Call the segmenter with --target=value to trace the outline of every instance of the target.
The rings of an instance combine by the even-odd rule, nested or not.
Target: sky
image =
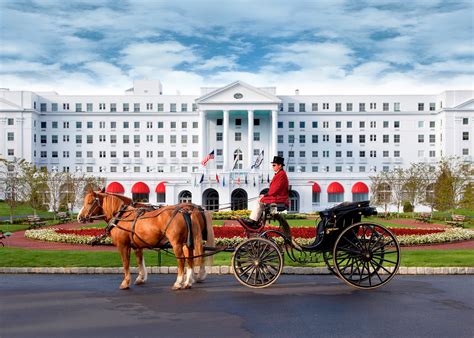
[[[0,86],[12,90],[55,91],[61,94],[121,94],[133,85],[133,79],[158,79],[163,83],[163,94],[200,94],[200,87],[223,86],[238,80],[260,87],[276,86],[278,95],[292,95],[298,88],[301,95],[335,94],[433,94],[452,89],[474,89],[474,2],[470,0],[400,0],[304,0],[199,1],[183,0],[164,1],[154,0],[120,1],[114,0],[54,1],[50,0],[0,0]]]

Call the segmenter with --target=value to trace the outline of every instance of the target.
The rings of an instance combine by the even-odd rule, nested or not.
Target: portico
[[[204,158],[213,148],[216,153],[216,168],[223,172],[233,171],[235,165],[236,169],[249,171],[256,158],[263,150],[264,156],[263,168],[268,168],[270,159],[277,154],[278,106],[281,100],[274,95],[274,88],[257,88],[238,81],[225,87],[214,89],[206,89],[207,93],[197,99],[200,121],[199,125],[201,138],[200,151],[200,159]]]

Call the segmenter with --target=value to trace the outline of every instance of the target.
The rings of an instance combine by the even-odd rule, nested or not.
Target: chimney
[[[295,95],[299,95],[299,89],[296,89],[295,91]]]

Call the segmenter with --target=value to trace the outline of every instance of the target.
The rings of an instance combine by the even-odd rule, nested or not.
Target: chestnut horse
[[[172,206],[165,206],[158,209],[153,209],[143,204],[134,205],[144,208],[131,207],[132,200],[124,196],[102,192],[89,191],[85,196],[83,206],[77,217],[78,221],[83,223],[97,219],[102,218],[109,224],[108,230],[114,244],[120,253],[124,270],[124,278],[119,289],[128,289],[130,284],[130,255],[132,247],[136,255],[139,273],[135,281],[136,286],[142,284],[148,279],[143,254],[143,249],[160,247],[167,243],[171,244],[178,263],[178,272],[177,279],[173,286],[173,290],[191,288],[193,281],[202,282],[206,276],[203,256],[204,251],[202,234],[207,231],[207,242],[208,246],[214,246],[214,237],[211,219],[209,213],[205,213],[199,206],[189,203],[184,203]],[[190,216],[192,233],[192,239],[188,235],[188,228],[185,218],[186,213]],[[199,272],[195,278],[194,274],[194,259],[199,267]],[[186,260],[186,276],[184,274]]]

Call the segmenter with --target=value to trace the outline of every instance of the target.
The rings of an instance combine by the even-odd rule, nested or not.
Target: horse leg
[[[213,254],[205,258],[201,257],[199,261],[200,263],[199,271],[196,280],[199,283],[205,280],[207,275],[206,270],[206,265],[209,266],[209,270],[213,264]],[[214,247],[215,243],[214,230],[213,231],[211,212],[206,211],[204,215],[206,220],[205,222],[207,230],[207,240],[206,245],[210,247]],[[205,253],[204,249],[202,244],[201,246],[201,253],[196,253],[196,255],[201,255]]]
[[[173,245],[173,249],[174,253],[177,258],[178,270],[177,278],[172,288],[173,290],[177,290],[182,289],[183,285],[184,269],[185,261],[183,257],[183,251],[182,246],[176,243],[177,244]]]
[[[191,288],[194,281],[194,273],[193,269],[194,265],[194,259],[192,258],[193,254],[193,249],[192,249],[185,245],[183,245],[183,249],[184,255],[186,258],[187,265],[186,270],[186,277],[184,283],[184,288]]]
[[[127,289],[129,288],[131,276],[130,275],[130,252],[131,250],[129,246],[120,246],[119,249],[121,255],[124,272],[124,278],[120,286],[120,289]]]
[[[137,261],[137,263],[139,271],[138,277],[136,279],[134,283],[136,285],[140,285],[146,282],[147,278],[147,272],[145,264],[145,262],[142,249],[135,249],[135,253]]]

